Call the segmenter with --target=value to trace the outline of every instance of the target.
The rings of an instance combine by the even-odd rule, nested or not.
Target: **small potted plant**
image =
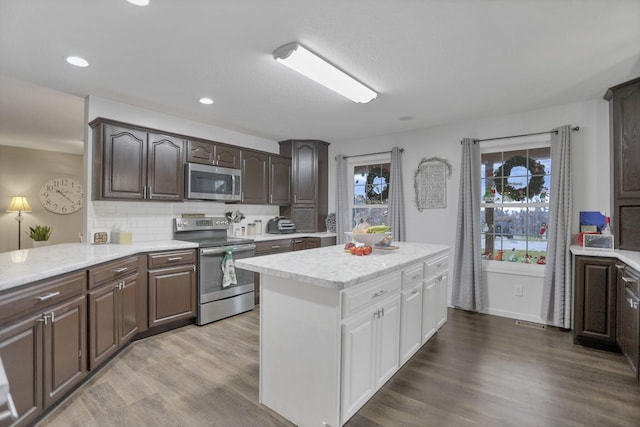
[[[37,225],[33,227],[29,227],[29,235],[33,242],[33,247],[38,247],[47,245],[51,234],[53,230],[48,226]]]

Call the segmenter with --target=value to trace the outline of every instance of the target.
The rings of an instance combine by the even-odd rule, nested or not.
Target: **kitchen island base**
[[[297,425],[304,426],[340,426],[347,422],[397,371],[446,321],[446,303],[447,281],[447,251],[446,247],[404,264],[399,268],[384,269],[372,278],[344,286],[322,286],[295,275],[289,275],[278,272],[261,271],[260,344],[260,402]],[[261,262],[257,258],[243,262],[243,269],[250,264]],[[304,252],[323,251],[323,248]]]

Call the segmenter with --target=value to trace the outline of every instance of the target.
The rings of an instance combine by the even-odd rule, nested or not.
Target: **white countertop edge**
[[[148,252],[197,248],[197,244],[190,242],[169,240],[167,241],[146,241],[120,245],[114,244],[98,245],[82,243],[71,243],[54,245],[31,249],[0,253],[0,292],[13,288],[46,279],[131,255]]]
[[[325,238],[336,237],[336,233],[328,232],[302,232],[298,233],[294,233],[274,234],[267,233],[258,235],[247,235],[242,237],[249,239],[252,239],[257,242],[264,241],[278,240],[285,239],[291,239],[307,237],[320,238]]]
[[[401,270],[408,266],[448,252],[450,248],[444,245],[424,244],[425,248],[428,252],[424,254],[411,256],[402,261],[395,261],[393,265],[377,268],[373,267],[365,274],[360,274],[355,277],[349,272],[345,273],[343,278],[337,279],[315,276],[310,273],[301,273],[277,267],[284,262],[295,263],[296,257],[301,256],[307,257],[317,253],[319,263],[326,262],[333,257],[353,257],[353,255],[344,253],[341,245],[313,249],[297,252],[292,252],[235,260],[236,267],[259,273],[292,280],[332,289],[346,289],[360,284],[375,278],[379,275]],[[375,260],[375,254],[362,257],[362,260]],[[337,248],[322,260],[329,248]],[[402,251],[403,242],[397,242],[401,247],[398,251]],[[269,265],[261,265],[267,260]],[[348,258],[355,260],[360,257],[355,258]]]
[[[611,258],[615,258],[621,261],[635,269],[640,271],[640,252],[636,251],[620,250],[608,250],[584,248],[584,247],[577,245],[572,245],[570,249],[574,255],[604,257]]]

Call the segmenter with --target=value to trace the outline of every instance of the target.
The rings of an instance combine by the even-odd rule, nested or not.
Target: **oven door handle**
[[[200,255],[204,256],[224,254],[228,250],[226,249],[230,247],[233,249],[233,253],[237,253],[255,250],[256,246],[253,244],[248,244],[250,245],[232,246],[225,246],[213,248],[200,249]]]

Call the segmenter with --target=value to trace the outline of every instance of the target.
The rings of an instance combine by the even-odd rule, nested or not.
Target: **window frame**
[[[376,164],[380,164],[391,163],[391,152],[385,153],[351,157],[347,156],[347,168],[349,179],[349,186],[348,190],[349,200],[350,224],[353,224],[353,210],[363,206],[379,208],[388,208],[388,204],[370,205],[356,205],[354,202],[354,189],[353,178],[355,171],[355,167]]]
[[[495,153],[547,147],[551,147],[551,133],[547,134],[512,138],[507,143],[503,140],[486,141],[480,143],[480,157],[486,153]],[[512,274],[516,274],[524,276],[543,277],[546,265],[532,264],[528,264],[520,262],[510,262],[482,259],[483,271],[488,272]],[[546,207],[550,208],[550,203],[533,202],[531,203],[513,202],[503,203],[490,203],[488,204],[481,200],[479,214],[482,209],[487,207],[500,208],[504,207],[508,208],[525,207]],[[476,178],[482,180],[481,175]]]

